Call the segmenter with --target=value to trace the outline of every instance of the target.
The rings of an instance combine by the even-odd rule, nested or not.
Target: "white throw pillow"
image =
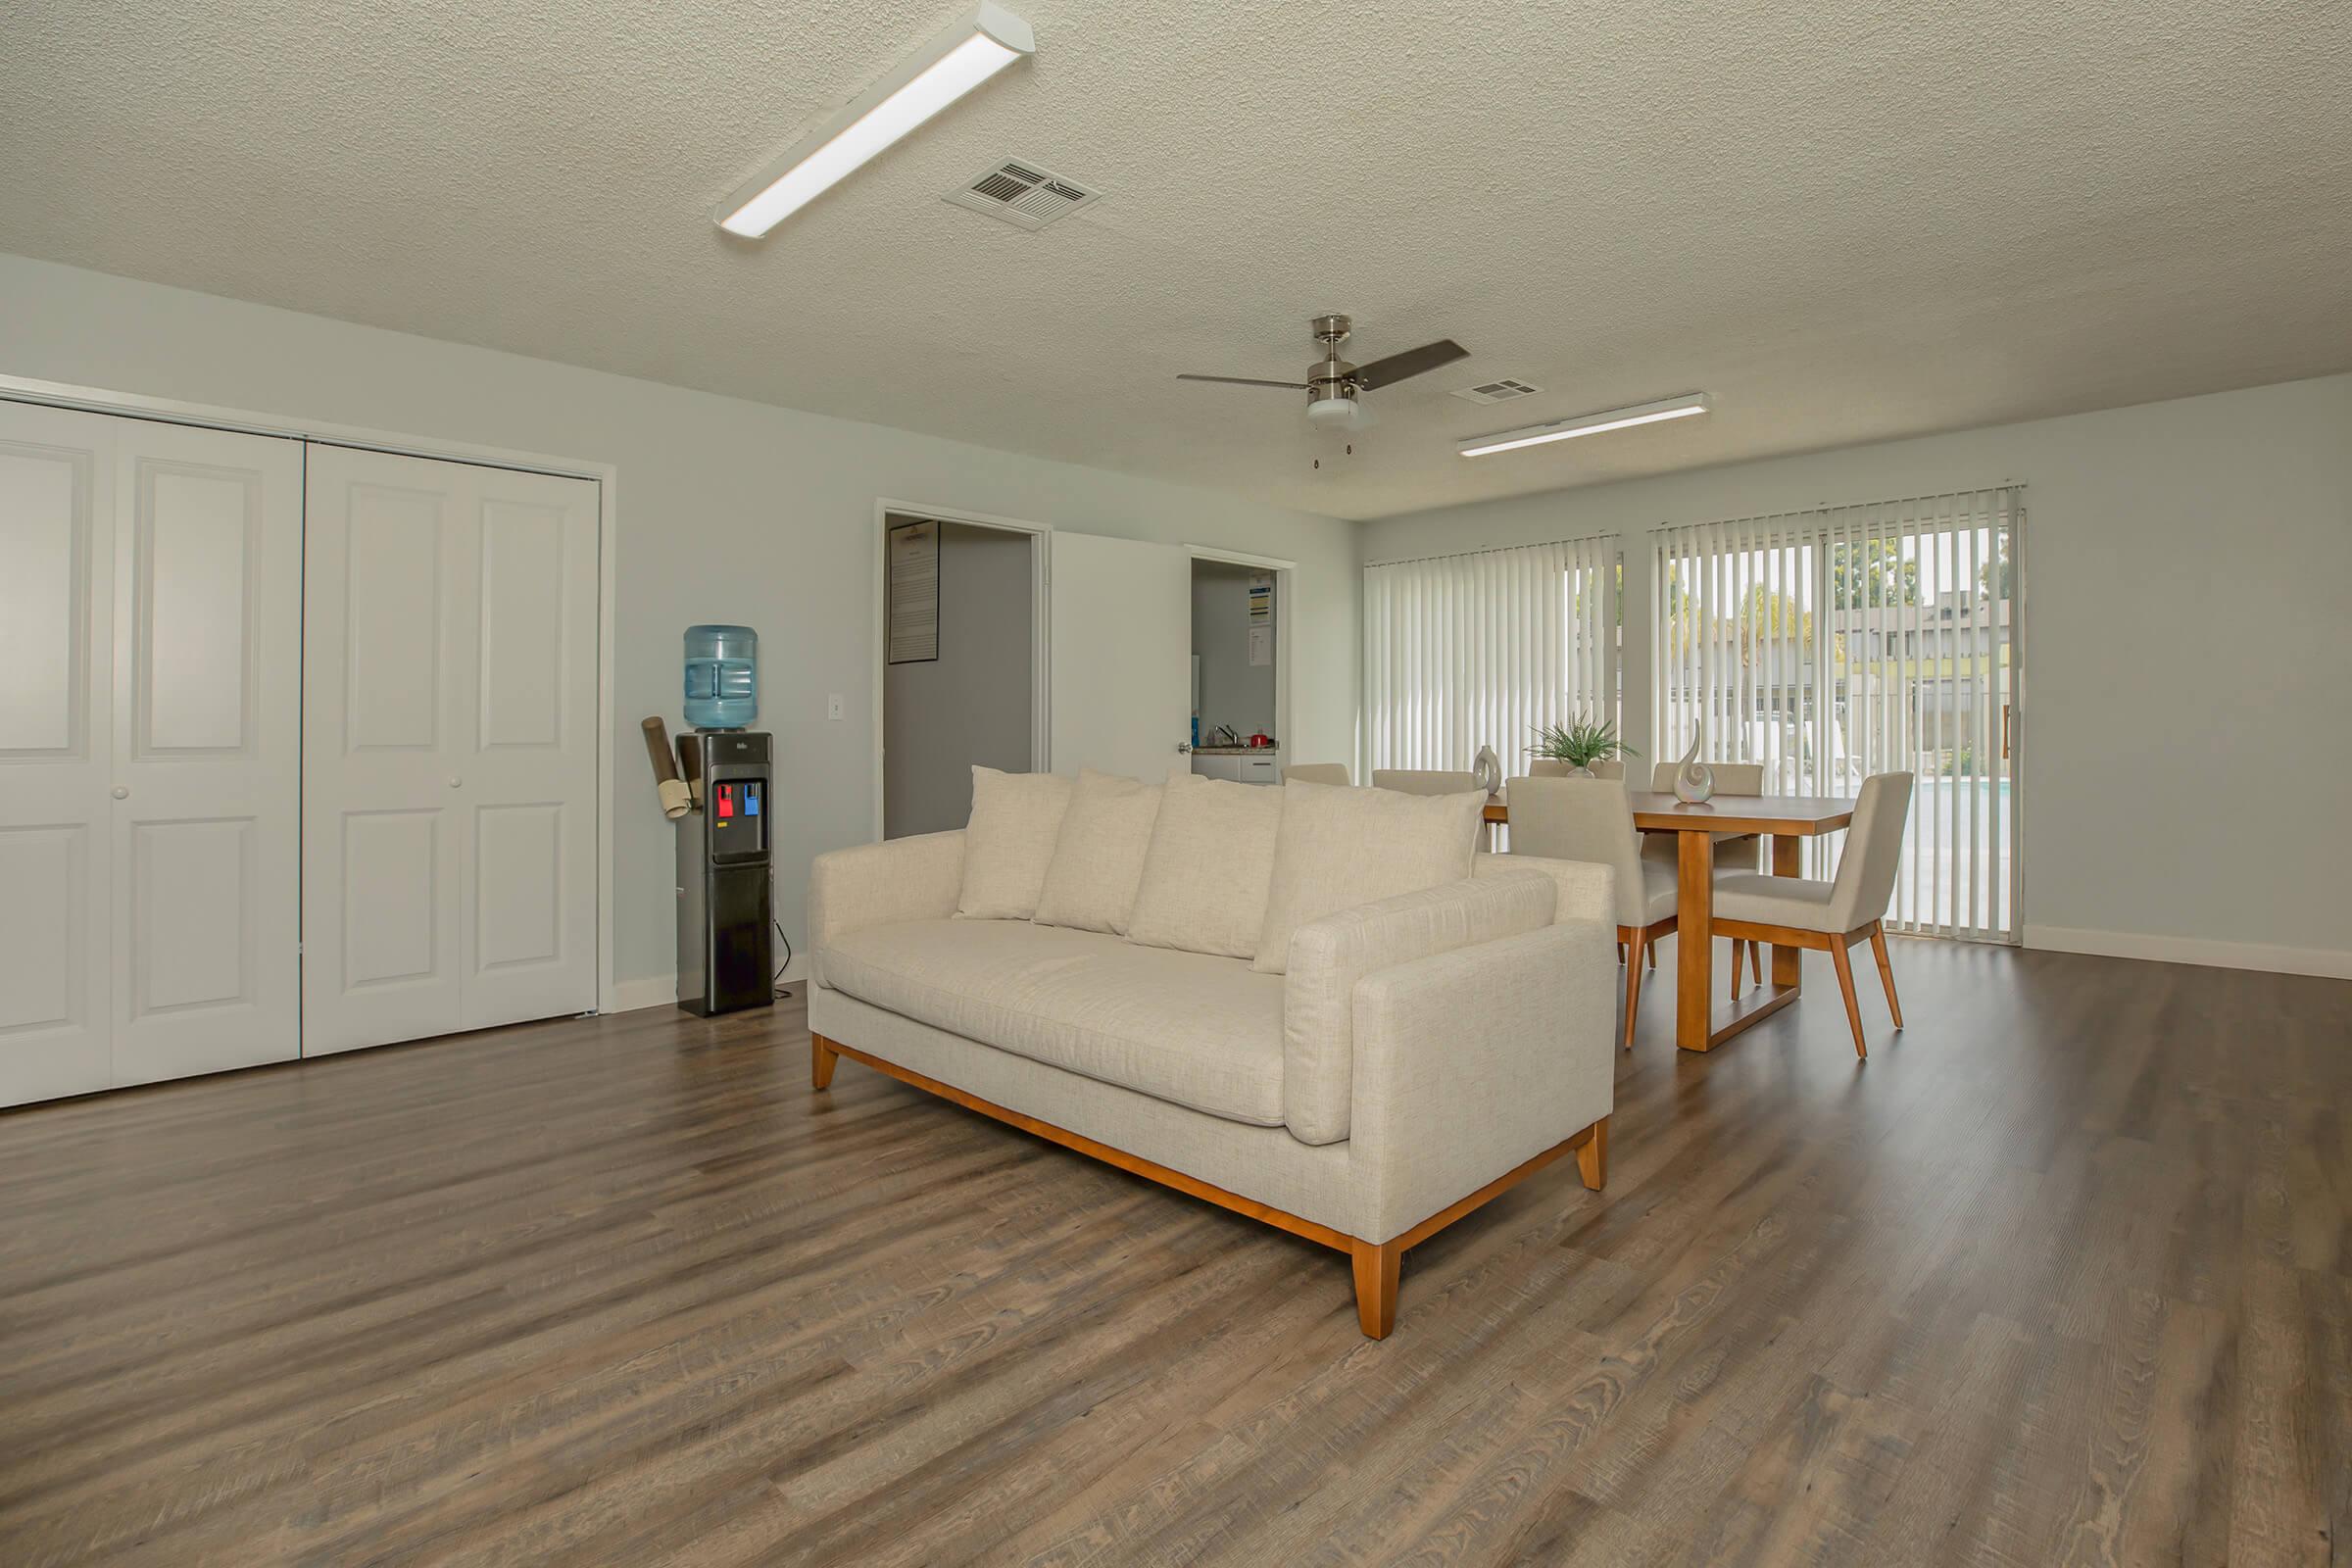
[[[1282,789],[1211,779],[1172,772],[1165,786],[1126,934],[1136,944],[1245,958],[1255,954],[1284,802]]]
[[[1359,789],[1291,780],[1283,785],[1284,805],[1264,920],[1251,967],[1261,972],[1286,973],[1290,938],[1298,927],[1354,906],[1470,878],[1486,799],[1484,791],[1420,797],[1391,790]]]
[[[1082,767],[1062,822],[1034,917],[1039,924],[1119,934],[1126,932],[1162,797],[1162,788]]]
[[[1052,773],[1013,774],[976,765],[972,767],[973,803],[966,831],[963,872],[957,914],[962,917],[1028,920],[1035,912],[1071,793],[1071,780]]]

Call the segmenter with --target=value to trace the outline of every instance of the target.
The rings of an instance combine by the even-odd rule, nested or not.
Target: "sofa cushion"
[[[1292,780],[1283,785],[1284,801],[1265,913],[1252,965],[1258,972],[1285,973],[1292,935],[1297,928],[1346,908],[1468,878],[1482,825],[1485,792],[1422,796],[1388,790],[1362,790]]]
[[[852,931],[838,938],[824,953],[825,984],[874,1005],[1021,1055],[1231,1120],[1274,1127],[1283,1123],[1284,982],[1233,959],[1136,946],[1109,935],[1017,922],[954,919],[906,922]]]
[[[1071,792],[1071,780],[1055,774],[1014,774],[973,765],[973,804],[967,824],[958,913],[966,918],[1027,920],[1035,913]]]
[[[1041,924],[1125,934],[1162,795],[1162,788],[1082,767],[1065,811],[1034,917]]]
[[[1127,931],[1128,940],[1142,945],[1242,958],[1252,958],[1264,918],[1268,887],[1284,800],[1283,790],[1173,772],[1166,783]]]

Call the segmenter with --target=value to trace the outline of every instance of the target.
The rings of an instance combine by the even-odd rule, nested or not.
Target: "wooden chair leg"
[[[1842,937],[1832,936],[1830,944],[1830,951],[1849,1019],[1858,1057],[1867,1057],[1867,1051],[1847,949]]]
[[[1647,945],[1647,965],[1654,970],[1657,961],[1655,944],[1651,943]]]
[[[1763,975],[1761,952],[1762,943],[1750,941],[1748,947],[1754,983],[1761,985],[1763,981]]]
[[[1617,961],[1622,965],[1626,958],[1626,944],[1621,941],[1616,944]]]
[[[1650,950],[1654,961],[1654,949],[1645,931],[1637,929],[1632,940],[1630,960],[1626,966],[1626,976],[1624,1049],[1630,1052],[1633,1047],[1643,966],[1642,957],[1645,949]]]
[[[1606,1181],[1609,1118],[1605,1116],[1593,1123],[1591,1139],[1576,1152],[1583,1186],[1592,1191],[1602,1191]]]
[[[1737,1001],[1740,995],[1746,945],[1743,939],[1733,939],[1729,982],[1731,1000]]]
[[[1354,1239],[1351,1249],[1353,1279],[1361,1332],[1370,1339],[1383,1340],[1394,1331],[1403,1248],[1395,1240],[1377,1245]]]
[[[1898,1030],[1903,1029],[1903,1020],[1882,924],[1874,921],[1871,934],[1872,946],[1894,1026]]]
[[[812,1089],[820,1091],[828,1089],[840,1056],[822,1037],[811,1034],[811,1075]]]

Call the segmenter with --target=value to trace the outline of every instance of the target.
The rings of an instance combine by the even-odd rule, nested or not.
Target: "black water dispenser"
[[[687,1012],[707,1016],[773,1003],[774,989],[771,829],[773,815],[771,735],[747,731],[705,730],[699,734],[703,805],[677,820],[678,1004]]]

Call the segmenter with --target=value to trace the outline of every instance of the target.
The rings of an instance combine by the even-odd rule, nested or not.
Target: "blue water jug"
[[[688,627],[684,639],[684,716],[687,723],[698,729],[745,729],[758,717],[757,671],[758,633],[742,625],[703,624]]]

